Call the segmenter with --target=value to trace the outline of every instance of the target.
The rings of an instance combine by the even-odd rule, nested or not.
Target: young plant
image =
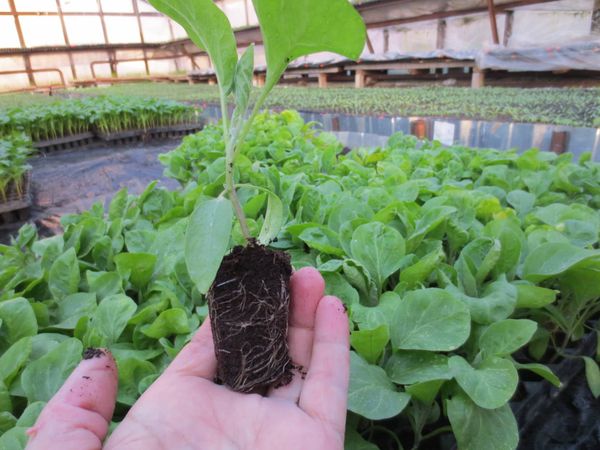
[[[252,237],[236,189],[234,177],[235,159],[257,113],[291,61],[299,57],[321,51],[331,51],[355,60],[363,50],[366,33],[361,17],[347,0],[297,0],[292,2],[281,0],[253,0],[262,33],[267,63],[266,83],[248,114],[254,64],[254,45],[249,46],[238,60],[237,47],[233,31],[225,14],[210,0],[149,0],[152,5],[182,25],[194,43],[206,51],[211,59],[218,80],[225,148],[225,168],[224,191],[217,199],[200,200],[190,220],[186,236],[186,262],[189,274],[200,292],[207,295],[218,364],[218,378],[235,390],[243,392],[260,391],[274,385],[281,385],[291,380],[291,364],[286,343],[289,300],[288,286],[291,268],[288,256],[259,247]],[[266,245],[277,235],[283,222],[281,201],[274,193],[263,188],[268,197],[268,206],[258,243]],[[234,212],[248,247],[235,249],[223,260],[229,246]],[[232,95],[235,107],[230,116],[227,107]]]

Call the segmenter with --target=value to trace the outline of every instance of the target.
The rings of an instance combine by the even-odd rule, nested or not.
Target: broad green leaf
[[[466,341],[470,334],[471,322],[469,311],[465,304],[446,291],[433,288],[409,292],[399,304],[394,314],[393,319],[395,326],[390,330],[392,343],[395,349],[413,350],[450,351],[459,347]]]
[[[18,420],[16,425],[20,427],[30,427],[34,425],[38,417],[45,406],[47,402],[38,401],[29,404],[20,416]]]
[[[481,335],[479,339],[479,347],[485,356],[507,356],[513,353],[530,341],[537,329],[537,323],[533,321],[525,319],[507,319],[498,322],[492,323]]]
[[[268,198],[267,209],[262,227],[258,239],[261,244],[266,245],[270,244],[277,236],[283,224],[284,217],[283,216],[283,206],[281,201],[277,195],[269,191],[268,194]]]
[[[102,300],[96,309],[91,319],[89,331],[94,331],[102,338],[102,342],[87,342],[87,346],[107,346],[117,342],[124,330],[129,320],[134,314],[137,308],[136,303],[126,295],[118,294],[106,298]]]
[[[28,435],[26,433],[28,427],[17,426],[5,432],[0,438],[0,447],[4,450],[22,450],[26,447],[28,439]]]
[[[509,274],[510,279],[514,274],[521,257],[522,249],[525,244],[526,240],[524,232],[520,228],[519,222],[512,218],[510,219],[499,219],[487,223],[483,231],[485,235],[495,239],[500,243],[500,254],[492,272],[493,277],[497,277],[501,274]]]
[[[264,90],[268,91],[276,84],[290,62],[299,57],[310,54],[325,51],[337,53],[351,59],[358,59],[365,45],[366,29],[361,17],[351,4],[345,0],[297,0],[293,2],[281,0],[253,0],[263,36],[267,63],[267,78]]]
[[[372,222],[360,226],[355,230],[352,236],[351,245],[352,256],[365,267],[380,289],[381,289],[385,280],[392,274],[400,268],[401,260],[405,253],[405,241],[401,234],[396,230],[379,222]]]
[[[80,272],[77,257],[74,249],[70,248],[57,259],[52,265],[50,269],[48,283],[50,291],[55,299],[59,300],[69,295],[77,292],[80,280]]]
[[[32,348],[31,337],[23,337],[6,350],[0,357],[0,381],[3,381],[8,387],[21,369],[28,361]]]
[[[596,400],[600,395],[600,369],[597,363],[591,357],[583,357],[585,364],[585,372],[588,385],[593,395]]]
[[[372,364],[376,364],[389,340],[389,329],[386,323],[378,327],[371,330],[356,330],[351,332],[350,341],[351,345],[357,352],[361,356],[368,362]]]
[[[334,295],[343,301],[345,305],[350,306],[359,302],[359,295],[355,288],[350,285],[343,275],[333,272],[321,273],[325,281],[325,295]]]
[[[165,310],[159,314],[155,321],[146,328],[142,328],[142,332],[146,335],[152,338],[157,339],[175,334],[184,334],[190,332],[189,322],[185,311],[178,308]]]
[[[504,405],[496,409],[484,409],[479,407],[465,395],[459,394],[446,401],[446,408],[449,419],[460,450],[481,450],[485,449],[504,450],[516,450],[519,439],[518,425],[509,405]]]
[[[136,288],[140,289],[147,285],[151,278],[156,264],[157,258],[155,255],[147,253],[122,253],[115,256],[114,259],[118,273],[123,277],[129,277],[130,281]]]
[[[38,330],[38,326],[35,313],[29,301],[24,298],[21,297],[0,302],[0,319],[2,323],[0,330],[0,337],[3,337],[10,344],[16,343],[19,340],[24,337],[37,335]]]
[[[525,284],[516,284],[517,292],[517,301],[516,308],[522,308],[533,309],[542,308],[556,301],[557,291],[533,285]]]
[[[117,360],[118,373],[119,377],[119,388],[116,402],[129,406],[133,405],[140,395],[138,387],[141,380],[156,373],[157,369],[153,364],[147,361],[135,358],[130,358],[122,360]]]
[[[212,0],[148,0],[156,9],[165,14],[181,25],[195,44],[208,53],[216,73],[220,87],[225,92],[229,92],[233,84],[237,60],[237,47],[232,28],[227,17]]]
[[[440,242],[439,246],[433,251],[421,258],[414,264],[400,271],[400,281],[407,283],[407,289],[414,289],[427,280],[427,278],[436,267],[444,258],[444,253]]]
[[[407,393],[411,395],[412,398],[415,398],[426,404],[432,404],[437,396],[442,386],[447,380],[441,379],[439,380],[434,380],[426,381],[418,383],[405,387]]]
[[[70,338],[65,340],[43,356],[29,364],[24,370],[21,377],[21,383],[29,402],[42,401],[46,402],[50,400],[62,385],[72,371],[80,361],[83,348],[81,343],[78,339]]]
[[[123,281],[120,274],[116,272],[98,272],[86,271],[86,279],[88,284],[89,290],[96,299],[101,300],[106,297],[123,292]],[[76,296],[79,294],[73,294],[58,303],[60,304],[70,297]]]
[[[546,243],[533,250],[525,260],[523,268],[523,277],[528,280],[536,283],[561,274],[572,268],[576,265],[588,260],[595,259],[600,259],[600,252],[596,251],[583,249],[570,244],[560,243]]]
[[[542,364],[535,363],[531,363],[525,364],[515,363],[515,367],[519,370],[527,370],[535,373],[545,379],[551,383],[555,386],[560,388],[561,384],[560,379],[553,373],[551,369],[546,366]]]
[[[487,409],[494,409],[499,408],[506,404],[514,394],[516,390],[518,382],[518,373],[512,362],[506,359],[494,357],[487,358],[476,368],[472,367],[465,359],[459,356],[452,356],[448,362],[450,370],[452,374],[460,386],[466,393],[479,407]]]
[[[524,217],[532,210],[536,200],[536,195],[520,190],[516,190],[508,193],[507,198],[508,203],[515,209],[520,217]]]
[[[354,429],[347,426],[345,434],[344,446],[344,450],[381,450],[376,445],[367,441]]]
[[[298,237],[310,247],[321,252],[332,255],[342,257],[344,253],[340,246],[337,234],[331,230],[324,226],[313,226],[315,227],[310,227],[303,230]]]
[[[233,131],[236,136],[242,125],[241,123],[247,110],[251,91],[254,67],[254,43],[246,48],[236,65],[233,86],[235,97],[235,109],[232,116],[232,125],[238,129]]]
[[[436,380],[446,380],[452,378],[448,365],[448,357],[440,354],[424,351],[398,351],[393,354],[387,362],[385,368],[391,380],[398,384],[402,384],[406,385]]]
[[[408,394],[402,392],[398,392],[381,367],[369,364],[354,352],[351,352],[350,357],[351,364],[350,373],[350,381],[348,397],[348,409],[368,419],[375,420],[380,420],[396,416],[406,407],[410,399]]]
[[[70,330],[74,329],[78,321],[84,316],[91,317],[97,307],[96,296],[94,293],[76,293],[66,297],[58,303],[58,307],[56,315],[56,319],[57,323],[52,325],[53,328],[65,329]]]
[[[224,198],[219,198],[199,202],[190,218],[185,237],[185,260],[190,277],[200,293],[206,293],[214,280],[228,246],[233,220],[233,211],[230,201]]]
[[[483,291],[481,298],[471,297],[464,294],[459,290],[453,286],[447,286],[446,289],[462,301],[468,306],[473,322],[484,325],[490,324],[508,318],[514,311],[517,300],[517,291],[516,287],[507,282],[503,275],[496,281],[487,285]]]

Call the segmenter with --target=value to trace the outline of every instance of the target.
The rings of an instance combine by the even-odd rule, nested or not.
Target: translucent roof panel
[[[140,33],[136,17],[117,17],[105,16],[104,20],[105,20],[109,43],[113,44],[122,43],[140,43]]]
[[[100,17],[94,16],[66,16],[64,18],[69,40],[71,45],[88,45],[101,44],[105,43]]]
[[[0,34],[0,48],[18,48],[20,45],[13,18],[9,16],[0,16],[0,30],[3,30]]]
[[[5,12],[10,11],[10,7],[8,1],[9,0],[0,0],[0,11]]]
[[[15,5],[17,12],[57,12],[57,7],[56,0],[37,0],[33,1],[29,0],[14,0]]]
[[[65,42],[59,17],[55,16],[22,16],[19,18],[23,33],[26,47],[53,46],[64,46]],[[43,33],[38,32],[43,29]]]
[[[121,12],[130,13],[134,12],[133,5],[131,0],[127,1],[123,0],[101,0],[102,8],[105,13],[117,12]]]
[[[61,6],[62,11],[67,12],[98,12],[98,5],[96,0],[60,0]]]

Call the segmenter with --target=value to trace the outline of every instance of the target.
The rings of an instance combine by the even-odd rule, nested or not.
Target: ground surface
[[[81,212],[88,209],[94,203],[99,201],[106,205],[119,190],[125,187],[133,194],[140,194],[152,180],[159,180],[162,185],[174,189],[178,187],[178,182],[162,177],[163,167],[157,160],[157,155],[171,150],[179,144],[179,140],[174,139],[152,144],[132,144],[128,146],[108,147],[101,145],[80,149],[63,151],[48,155],[34,158],[30,161],[32,168],[32,181],[33,205],[30,219],[37,223],[43,234],[52,234],[58,231],[59,219],[64,214]],[[0,242],[7,239],[7,232],[15,232],[15,227],[0,231]]]

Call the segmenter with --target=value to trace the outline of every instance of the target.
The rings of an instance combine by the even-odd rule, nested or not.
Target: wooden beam
[[[443,49],[445,45],[446,34],[447,24],[445,20],[443,19],[439,19],[437,25],[436,47],[438,49]]]
[[[372,43],[372,42],[368,33],[367,31],[366,36],[366,41],[367,47],[369,51],[369,53],[373,54],[375,53],[374,50]]]
[[[42,16],[55,17],[61,15],[60,12],[46,12],[20,11],[17,15],[24,16],[34,16],[38,17]],[[62,14],[64,16],[98,16],[101,14],[98,12],[81,12],[63,11]],[[102,14],[106,16],[121,17],[134,17],[137,15],[135,13],[127,12],[105,12]],[[140,12],[140,15],[146,17],[164,17],[164,15],[160,13],[156,12]],[[11,16],[12,14],[6,11],[0,11],[0,16]]]
[[[487,0],[488,6],[488,10],[490,21],[492,35],[493,43],[498,46],[500,42],[499,40],[499,36],[498,32],[496,12],[494,2],[494,0]]]
[[[481,88],[484,87],[485,83],[485,71],[476,67],[473,70],[472,76],[471,87],[475,89]]]
[[[505,47],[508,46],[510,40],[512,36],[513,27],[514,21],[514,12],[512,11],[506,11],[505,16],[505,25],[503,39],[503,44]]]
[[[144,36],[142,26],[141,18],[137,2],[137,0],[132,0],[133,11],[136,15],[137,22],[139,30],[140,40],[142,45],[145,44]],[[144,47],[143,52],[143,56],[146,74],[146,75],[150,76],[150,72],[146,49]]]
[[[14,0],[8,0],[10,9],[10,13],[13,17],[15,25],[16,30],[21,48],[26,48],[26,46],[20,22],[15,5]],[[31,63],[29,55],[23,55],[23,59],[30,86],[36,86],[35,76],[33,75]]]
[[[327,73],[319,73],[318,76],[318,84],[319,88],[327,88],[328,84],[328,77]]]
[[[62,14],[62,9],[61,5],[60,0],[56,0],[56,4],[61,24],[62,31],[66,46],[70,48],[70,42],[64,18]],[[72,53],[68,51],[68,56],[73,80],[77,80],[77,74]]]

